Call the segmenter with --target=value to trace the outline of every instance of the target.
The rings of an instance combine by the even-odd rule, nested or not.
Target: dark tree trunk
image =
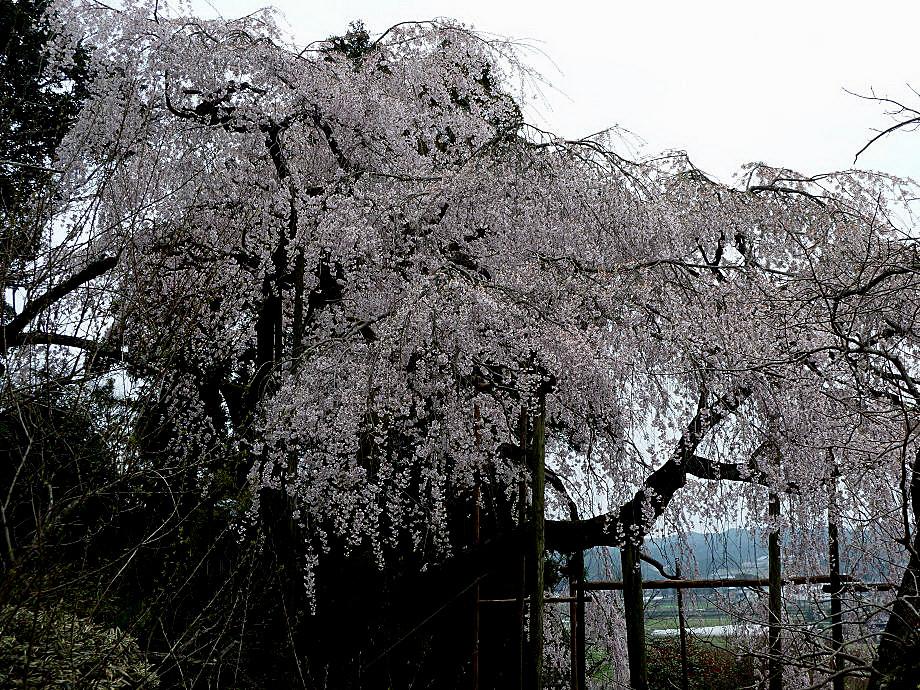
[[[883,688],[887,690],[916,690],[917,676],[920,672],[920,452],[918,452],[911,475],[910,488],[910,498],[914,515],[913,537],[908,544],[909,558],[883,633],[880,638],[877,655],[871,674],[868,690]]]

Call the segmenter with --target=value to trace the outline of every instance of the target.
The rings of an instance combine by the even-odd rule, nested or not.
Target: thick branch
[[[559,551],[571,551],[599,546],[620,546],[628,539],[633,542],[641,541],[657,518],[661,515],[675,493],[685,485],[690,468],[701,469],[695,451],[705,436],[743,403],[750,396],[751,390],[743,386],[710,405],[705,404],[705,395],[698,409],[668,460],[648,477],[634,497],[617,511],[583,520],[546,521],[547,548]]]
[[[90,338],[44,331],[30,331],[17,334],[7,345],[11,347],[30,345],[56,345],[76,348],[84,350],[92,357],[97,357],[108,362],[119,362],[139,371],[151,371],[151,367],[145,362],[120,349]]]
[[[60,283],[50,288],[46,292],[31,300],[27,303],[22,311],[3,327],[0,343],[0,351],[5,352],[9,347],[14,346],[16,337],[21,334],[24,328],[43,311],[84,284],[102,275],[116,266],[118,262],[117,256],[99,258]]]

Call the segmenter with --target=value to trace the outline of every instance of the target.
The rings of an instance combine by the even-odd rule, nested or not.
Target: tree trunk
[[[920,614],[920,465],[920,450],[912,471],[910,486],[910,498],[914,515],[913,536],[909,544],[909,559],[897,591],[885,629],[880,638],[877,655],[871,674],[868,690],[876,690],[882,687],[915,690],[916,681],[911,685],[910,674],[920,671]]]

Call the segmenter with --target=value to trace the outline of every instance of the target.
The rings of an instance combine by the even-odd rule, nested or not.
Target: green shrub
[[[706,642],[689,639],[688,644],[688,683],[690,690],[736,690],[742,687],[751,686],[755,683],[754,666],[750,658],[738,657],[731,650],[715,646]],[[649,640],[647,647],[647,656],[649,683],[650,690],[674,690],[680,688],[681,670],[680,643],[676,638],[657,638]]]
[[[7,605],[0,610],[0,688],[91,688],[95,690],[114,690],[122,688],[156,689],[159,684],[157,677],[139,649],[135,640],[117,628],[105,628],[83,618],[57,610],[34,611]]]

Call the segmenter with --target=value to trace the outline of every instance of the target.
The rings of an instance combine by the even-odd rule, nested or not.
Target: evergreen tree
[[[50,24],[45,16],[50,0],[0,0],[0,269],[5,286],[16,280],[9,273],[18,260],[28,259],[36,251],[42,206],[37,199],[39,191],[45,189],[53,173],[53,152],[78,111],[85,94],[86,55],[78,53],[70,63],[63,65],[47,59],[53,35]]]

